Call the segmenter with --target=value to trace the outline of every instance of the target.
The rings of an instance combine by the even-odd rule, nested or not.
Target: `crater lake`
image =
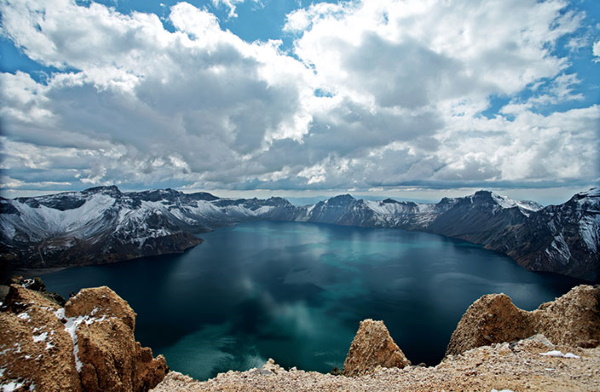
[[[437,364],[442,358],[450,336],[467,307],[481,295],[502,292],[510,296],[517,306],[530,310],[565,293],[580,282],[560,276],[526,271],[509,258],[466,242],[431,234],[390,229],[374,229],[295,222],[249,222],[203,234],[204,243],[182,254],[146,258],[106,265],[67,269],[43,276],[49,291],[55,291],[66,297],[82,288],[107,285],[127,301],[137,314],[136,337],[144,346],[150,346],[155,354],[164,354],[170,368],[198,379],[206,379],[228,370],[244,370],[261,366],[269,357],[285,367],[327,372],[336,367],[341,368],[360,320],[368,318],[384,321],[395,341],[413,363]]]

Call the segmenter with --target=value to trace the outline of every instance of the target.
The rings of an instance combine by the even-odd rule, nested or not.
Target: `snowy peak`
[[[504,209],[519,207],[531,211],[536,211],[542,208],[542,206],[535,202],[527,201],[517,201],[513,200],[508,197],[489,191],[485,190],[481,190],[470,196],[467,196],[467,199],[474,203],[489,204],[495,205],[501,208],[506,208]]]
[[[332,206],[341,206],[348,205],[356,201],[356,199],[349,194],[345,194],[343,195],[339,195],[324,201],[324,205],[325,204]]]
[[[105,186],[95,187],[89,188],[81,192],[81,193],[85,195],[92,194],[103,194],[115,197],[119,197],[122,194],[118,187],[114,185],[110,186]]]

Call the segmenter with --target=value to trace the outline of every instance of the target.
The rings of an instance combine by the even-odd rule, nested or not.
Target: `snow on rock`
[[[564,354],[560,351],[558,350],[552,350],[544,353],[540,353],[540,355],[545,356],[555,357],[572,358],[579,359],[580,357],[572,353],[568,353]]]
[[[80,392],[90,390],[109,392],[124,391],[141,392],[153,387],[163,378],[167,370],[164,357],[154,358],[150,349],[141,347],[134,336],[135,314],[126,302],[108,288],[86,289],[67,302],[64,308],[44,297],[41,293],[16,285],[11,284],[5,311],[0,312],[0,324],[4,328],[0,337],[0,363],[3,367],[0,377],[0,384],[7,386],[14,380],[19,381],[21,389],[37,386],[42,391]],[[31,318],[25,324],[18,314],[22,314],[23,306]],[[19,308],[21,313],[15,312]]]

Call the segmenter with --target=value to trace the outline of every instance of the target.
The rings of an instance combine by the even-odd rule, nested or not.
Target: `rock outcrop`
[[[376,321],[368,319],[360,322],[359,328],[352,342],[345,361],[342,374],[346,376],[357,376],[373,372],[377,367],[390,368],[403,368],[411,364],[404,354],[391,337],[388,330],[382,321]]]
[[[554,301],[542,304],[537,310],[529,312],[517,308],[512,302],[509,297],[503,294],[492,294],[483,296],[471,305],[458,323],[447,348],[446,355],[457,355],[474,348],[495,343],[510,342],[526,338],[535,334],[543,334],[554,344],[562,344],[577,347],[595,347],[599,345],[600,339],[600,287],[594,287],[587,285],[582,285],[574,288],[568,293]]]
[[[126,302],[107,287],[84,289],[66,303],[64,308],[47,298],[41,293],[13,283],[0,313],[0,323],[3,329],[0,340],[0,384],[16,390],[59,391],[73,392],[88,391],[140,392],[149,390],[159,383],[168,371],[164,357],[153,358],[150,348],[144,348],[134,339],[135,314]]]

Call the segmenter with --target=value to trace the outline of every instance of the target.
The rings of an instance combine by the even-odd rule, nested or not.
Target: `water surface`
[[[68,269],[44,276],[48,288],[65,296],[84,287],[107,285],[128,301],[138,314],[136,336],[144,346],[150,346],[156,354],[164,354],[171,369],[202,379],[214,376],[217,372],[261,366],[270,357],[282,366],[327,372],[335,366],[341,368],[359,321],[366,318],[384,320],[393,338],[413,363],[425,362],[434,366],[442,357],[451,334],[466,308],[483,294],[505,292],[519,307],[530,310],[566,292],[578,282],[559,276],[525,271],[509,258],[468,243],[431,234],[389,229],[370,229],[306,223],[251,222],[202,235],[203,244],[183,254],[148,258],[109,265]]]

